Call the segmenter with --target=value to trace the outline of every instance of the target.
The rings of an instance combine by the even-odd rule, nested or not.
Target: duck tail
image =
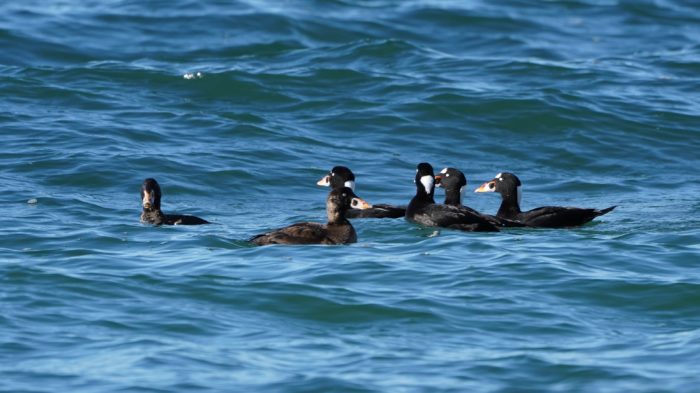
[[[600,216],[608,213],[613,210],[618,206],[616,205],[614,206],[613,206],[603,209],[597,211],[597,216]]]

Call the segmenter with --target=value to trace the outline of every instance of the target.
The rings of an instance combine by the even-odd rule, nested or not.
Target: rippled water
[[[242,1],[20,1],[0,3],[0,192],[4,220],[0,234],[0,392],[278,391],[285,392],[645,391],[694,392],[700,385],[700,174],[700,7],[695,1]],[[250,247],[244,240],[251,235],[298,221],[323,221],[326,191],[314,183],[334,165],[349,165],[357,175],[357,193],[370,202],[404,204],[413,196],[415,164],[421,161],[463,169],[472,189],[505,169],[519,175],[524,184],[524,209],[545,205],[619,206],[615,211],[577,230],[515,229],[491,235],[421,228],[401,220],[355,220],[359,243],[349,246]],[[163,187],[165,212],[196,214],[216,224],[196,227],[153,227],[139,223],[139,186],[145,177],[156,177]],[[469,194],[464,203],[494,214],[500,201],[494,195]]]

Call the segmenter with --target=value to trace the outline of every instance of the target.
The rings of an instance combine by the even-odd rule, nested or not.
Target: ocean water
[[[11,392],[698,392],[700,377],[700,3],[680,0],[409,1],[131,1],[10,0],[0,3],[0,207],[0,392]],[[523,208],[549,205],[619,208],[585,226],[567,230],[519,229],[480,234],[422,228],[402,220],[354,220],[359,240],[351,246],[251,246],[244,241],[253,234],[300,221],[323,221],[327,189],[314,185],[333,165],[348,165],[357,175],[357,194],[371,203],[405,204],[413,196],[415,165],[422,161],[463,169],[472,189],[502,171],[516,172],[524,184]],[[165,212],[195,214],[215,223],[207,226],[154,227],[139,223],[139,186],[145,177],[156,177],[163,187]],[[500,202],[496,195],[469,194],[464,204],[494,214]]]

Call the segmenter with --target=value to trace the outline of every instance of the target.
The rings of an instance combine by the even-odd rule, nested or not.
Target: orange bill
[[[483,184],[474,191],[476,192],[495,192],[496,187],[495,180],[490,181]]]
[[[323,177],[316,183],[319,186],[330,186],[330,175],[327,175]]]
[[[352,199],[351,203],[351,207],[355,209],[367,209],[372,208],[372,205],[368,203],[362,199],[358,197],[356,197]]]

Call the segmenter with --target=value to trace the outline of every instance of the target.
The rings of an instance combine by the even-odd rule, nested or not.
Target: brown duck
[[[367,209],[373,207],[356,195],[348,186],[332,190],[327,197],[326,208],[328,220],[326,224],[307,222],[295,224],[252,237],[249,241],[257,245],[282,244],[323,244],[332,245],[353,243],[357,241],[357,234],[346,216],[348,209]]]
[[[143,181],[141,189],[141,197],[142,205],[141,222],[157,225],[194,225],[209,224],[209,222],[196,216],[184,215],[167,215],[162,212],[161,207],[161,198],[162,194],[158,182],[152,178],[148,178]]]

